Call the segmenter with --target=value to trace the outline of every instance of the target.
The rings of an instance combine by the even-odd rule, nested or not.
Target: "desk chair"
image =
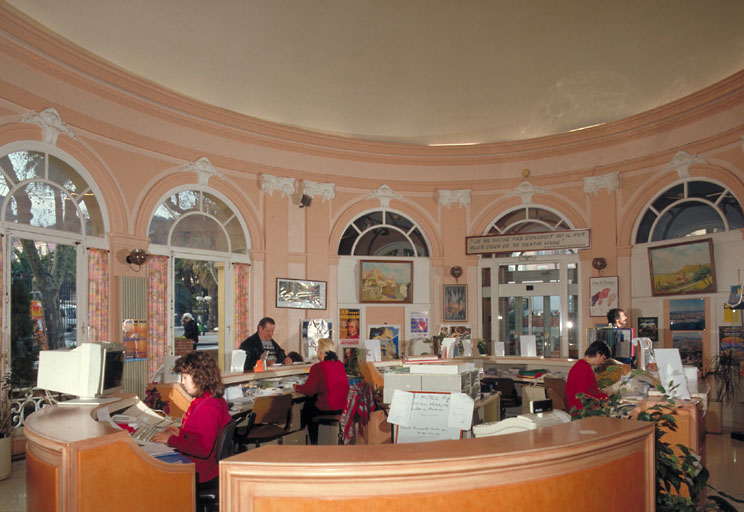
[[[217,462],[233,454],[233,439],[236,423],[234,419],[225,425],[216,440],[216,445],[213,450]],[[219,483],[217,478],[209,487],[201,489],[197,491],[197,510],[205,512],[216,510],[219,504]]]
[[[514,381],[510,378],[494,378],[489,380],[493,383],[492,391],[500,391],[501,395],[500,399],[501,417],[503,420],[505,417],[505,409],[509,407],[518,407],[522,405],[522,398],[518,395]]]
[[[262,443],[278,440],[278,444],[282,444],[282,437],[288,433],[291,424],[292,394],[286,394],[257,397],[254,402],[253,410],[249,418],[248,424],[244,431],[236,433],[235,441],[241,448],[246,445],[254,443],[257,448]]]
[[[563,378],[548,377],[544,377],[544,384],[547,398],[552,400],[553,408],[555,410],[561,410],[569,412],[567,402],[565,390],[566,386],[566,382]]]
[[[340,421],[341,421],[342,413],[335,414],[319,415],[314,417],[310,420],[321,425],[331,426],[331,427],[335,426],[337,430],[338,445],[343,445],[344,443],[343,429],[342,429]]]

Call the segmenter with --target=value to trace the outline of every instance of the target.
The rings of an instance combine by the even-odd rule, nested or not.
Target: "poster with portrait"
[[[360,343],[360,310],[356,308],[339,308],[339,325],[340,345],[345,346],[358,346]]]
[[[595,317],[605,317],[610,309],[618,308],[618,280],[617,276],[590,278],[590,316]]]
[[[400,354],[399,350],[400,346],[400,325],[392,325],[384,324],[382,325],[370,325],[368,328],[368,339],[373,340],[379,340],[380,342],[382,360],[391,360],[399,358]]]
[[[145,359],[147,355],[147,323],[145,320],[125,319],[122,324],[123,336],[123,343],[125,347],[125,358],[128,360],[141,359]]]
[[[673,347],[679,350],[680,355],[683,365],[694,366],[701,370],[703,369],[703,353],[702,332],[691,331],[687,332],[680,331],[672,332],[672,339]]]

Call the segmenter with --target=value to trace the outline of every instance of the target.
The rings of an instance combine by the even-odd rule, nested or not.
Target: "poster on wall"
[[[642,337],[649,338],[653,342],[658,342],[658,317],[638,317],[638,337]]]
[[[358,346],[360,342],[360,335],[359,331],[360,327],[360,310],[356,308],[339,308],[339,327],[340,345],[345,346]]]
[[[703,369],[703,353],[702,332],[683,332],[677,331],[672,334],[672,341],[673,347],[679,350],[683,365],[694,366],[701,370]]]
[[[697,299],[677,299],[669,301],[670,321],[670,330],[705,330],[705,299],[699,298]]]
[[[400,354],[400,325],[370,325],[368,328],[368,340],[379,340],[382,360],[388,360],[397,359]]]
[[[428,311],[420,311],[418,312],[412,312],[410,319],[410,330],[413,337],[427,337],[429,332],[428,325]]]
[[[740,372],[740,376],[744,376],[744,327],[740,326],[724,326],[719,327],[720,353],[730,350],[739,354],[741,363]]]
[[[606,277],[590,278],[590,316],[606,316],[609,310],[618,307],[618,280],[617,276],[610,276]]]
[[[142,359],[146,359],[147,349],[147,324],[145,320],[125,319],[122,324],[123,336],[123,343],[125,347],[125,357],[127,360]]]

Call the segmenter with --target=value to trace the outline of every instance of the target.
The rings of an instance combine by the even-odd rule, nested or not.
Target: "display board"
[[[462,430],[469,430],[471,426],[474,402],[469,396],[460,393],[412,392],[396,390],[393,396],[388,422],[396,424],[395,442],[400,444],[455,439],[460,439]]]

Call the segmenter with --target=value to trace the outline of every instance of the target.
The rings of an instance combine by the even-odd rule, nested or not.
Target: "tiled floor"
[[[728,431],[721,434],[708,434],[706,438],[707,464],[710,474],[709,484],[739,499],[744,499],[744,441],[732,440]],[[13,472],[9,478],[0,482],[0,512],[26,512],[26,463],[24,459],[13,462]],[[733,503],[739,511],[744,511],[744,504]]]

